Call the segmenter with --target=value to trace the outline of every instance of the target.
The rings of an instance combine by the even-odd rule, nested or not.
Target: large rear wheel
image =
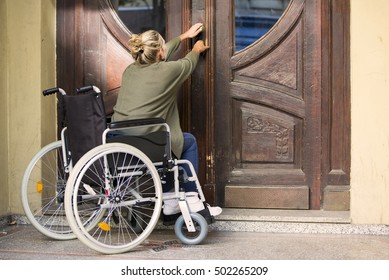
[[[63,240],[71,239],[75,237],[69,225],[65,215],[64,204],[64,195],[68,174],[64,165],[63,156],[63,149],[61,140],[50,144],[42,148],[32,159],[26,169],[22,180],[21,191],[21,197],[23,208],[28,219],[36,229],[45,235],[54,239]]]
[[[129,145],[118,143],[111,143],[96,147],[83,156],[77,163],[73,169],[67,183],[65,195],[65,206],[67,218],[72,229],[78,238],[89,247],[104,254],[113,254],[126,252],[134,248],[145,240],[153,230],[158,221],[162,205],[162,189],[159,175],[154,165],[144,153]]]

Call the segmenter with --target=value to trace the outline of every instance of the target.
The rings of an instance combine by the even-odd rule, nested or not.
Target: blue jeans
[[[195,170],[196,174],[198,174],[198,148],[196,138],[192,134],[183,132],[184,139],[183,150],[180,159],[184,159],[191,162]],[[167,175],[166,182],[163,186],[163,191],[166,192],[170,191],[174,189],[173,182],[173,173]],[[184,190],[186,192],[197,192],[197,188],[195,182],[188,182],[184,183],[179,184]],[[185,170],[188,176],[193,176],[187,164],[182,166]]]
[[[183,149],[181,157],[181,159],[184,159],[190,161],[195,169],[196,175],[198,174],[198,148],[196,139],[192,134],[183,132],[184,138],[184,142]],[[183,183],[182,186],[185,190],[185,192],[197,192],[197,188],[195,182],[186,182],[188,183]],[[192,174],[188,166],[184,165],[183,167],[189,176],[193,175]]]

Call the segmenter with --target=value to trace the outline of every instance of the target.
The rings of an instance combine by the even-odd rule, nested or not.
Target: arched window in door
[[[288,6],[291,0],[235,0],[235,50],[239,51],[250,45],[263,36],[273,27],[282,15]]]
[[[112,5],[119,17],[123,23],[131,33],[141,33],[148,30],[152,29],[158,31],[162,36],[166,36],[166,5],[165,0],[110,0]]]

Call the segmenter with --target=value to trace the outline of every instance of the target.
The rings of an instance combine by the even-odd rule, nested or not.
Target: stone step
[[[224,208],[222,214],[216,218],[216,222],[210,226],[210,230],[244,232],[281,233],[299,233],[322,234],[362,234],[389,235],[389,225],[355,225],[351,223],[350,213],[347,211],[333,211],[311,210],[278,210],[256,209],[240,209]]]
[[[350,213],[347,211],[333,211],[311,210],[290,210],[256,209],[246,209],[228,208],[224,208],[222,214],[216,218],[219,221],[245,221],[268,222],[277,222],[300,223],[326,223],[347,224],[351,224]]]

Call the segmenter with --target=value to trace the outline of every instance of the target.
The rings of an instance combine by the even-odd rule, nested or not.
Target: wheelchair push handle
[[[62,88],[56,87],[57,88],[53,88],[47,89],[42,92],[43,96],[46,96],[58,93],[61,93],[61,95],[66,95],[66,93]]]
[[[79,88],[76,90],[77,94],[84,93],[90,91],[94,91],[96,93],[101,93],[100,89],[98,87],[94,86],[86,86]]]

